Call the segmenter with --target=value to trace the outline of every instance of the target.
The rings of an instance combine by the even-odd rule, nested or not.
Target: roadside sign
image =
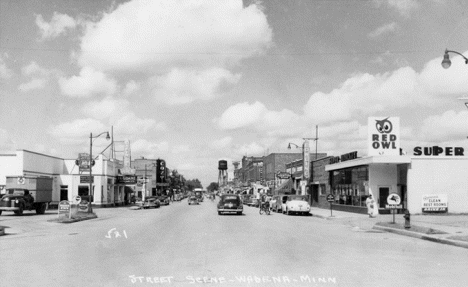
[[[83,200],[79,203],[78,208],[78,212],[88,212],[89,206],[88,207],[88,202],[87,200]]]
[[[17,184],[20,185],[24,185],[25,183],[25,178],[23,176],[19,176],[17,179]]]
[[[401,209],[403,208],[401,204],[400,206],[401,200],[401,199],[399,195],[395,193],[392,193],[388,195],[387,200],[388,205],[385,205],[386,209],[391,209],[393,214],[393,223],[395,223],[395,215],[396,209]]]
[[[71,209],[70,202],[65,200],[60,202],[59,201],[58,211],[58,215],[59,219],[61,214],[66,214],[70,219],[71,213]]]
[[[81,201],[81,197],[78,195],[74,197],[73,199],[74,203],[73,201],[74,204],[79,204]]]
[[[387,198],[387,201],[388,205],[399,205],[401,203],[401,199],[399,195],[395,193],[390,194]]]

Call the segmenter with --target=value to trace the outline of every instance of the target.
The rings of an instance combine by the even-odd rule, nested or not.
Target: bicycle
[[[270,210],[268,202],[267,202],[260,204],[259,210],[259,214],[262,215],[264,213],[268,215],[270,215]]]

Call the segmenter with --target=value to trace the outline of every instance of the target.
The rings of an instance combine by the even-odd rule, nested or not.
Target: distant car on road
[[[164,195],[162,195],[158,197],[159,200],[161,205],[169,205],[170,201],[169,197]]]
[[[199,201],[197,197],[193,195],[189,197],[188,200],[188,205],[195,204],[199,204]]]
[[[242,215],[243,209],[243,205],[241,199],[239,195],[231,194],[225,194],[221,196],[220,200],[217,205],[218,214],[220,215],[226,213],[233,213],[238,215]]]
[[[146,197],[144,202],[142,202],[142,207],[143,209],[154,208],[159,208],[160,206],[160,202],[158,198],[154,196],[150,196],[152,197]]]
[[[259,207],[259,200],[256,198],[251,198],[251,200],[249,206],[258,207]]]
[[[286,203],[282,206],[284,206],[283,213],[288,215],[293,214],[303,214],[305,215],[310,213],[310,206],[308,202],[308,196],[306,195],[288,195],[287,198]]]

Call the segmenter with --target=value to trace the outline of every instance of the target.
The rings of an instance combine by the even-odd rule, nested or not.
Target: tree
[[[219,184],[216,182],[211,182],[207,188],[208,192],[212,192],[219,189]]]
[[[187,188],[189,191],[193,191],[193,189],[198,188],[203,188],[203,186],[202,186],[200,181],[197,179],[194,179],[190,180],[186,180],[186,182],[185,184]]]

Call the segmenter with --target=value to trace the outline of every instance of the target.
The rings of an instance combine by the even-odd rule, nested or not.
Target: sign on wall
[[[448,203],[447,194],[432,194],[430,195],[423,195],[422,198],[422,212],[425,213],[447,213],[448,211]]]
[[[399,117],[368,117],[368,156],[389,155],[400,155],[400,128]]]
[[[310,149],[308,140],[305,140],[303,150],[303,178],[305,179],[309,179],[310,177]]]
[[[464,156],[464,148],[462,147],[441,147],[437,146],[427,147],[422,147],[416,146],[413,151],[415,156]]]

